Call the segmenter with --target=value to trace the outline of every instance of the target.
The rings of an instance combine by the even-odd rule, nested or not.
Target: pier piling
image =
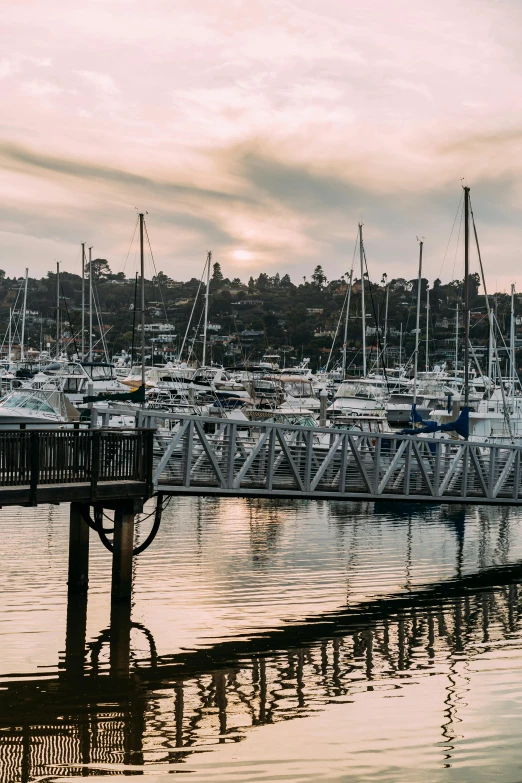
[[[131,622],[131,604],[130,599],[126,600],[112,600],[111,605],[110,632],[110,670],[111,676],[119,678],[128,678],[130,670],[130,644]]]
[[[72,593],[85,592],[88,587],[89,563],[89,528],[82,512],[83,504],[74,502],[70,506],[69,560],[68,579],[68,591]]]
[[[135,512],[133,504],[118,504],[115,509],[114,518],[114,534],[112,580],[112,600],[130,600],[132,589],[132,563],[134,543],[134,528]]]

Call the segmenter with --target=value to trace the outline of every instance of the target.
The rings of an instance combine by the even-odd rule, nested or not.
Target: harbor
[[[347,341],[354,278],[350,272],[327,365],[312,367],[309,358],[292,367],[281,367],[274,347],[237,368],[207,362],[212,253],[207,253],[205,293],[200,302],[201,343],[196,329],[189,352],[161,365],[146,348],[145,214],[138,214],[140,273],[135,279],[133,345],[126,360],[109,356],[106,341],[104,361],[95,361],[93,315],[97,312],[92,257],[82,244],[81,330],[64,345],[61,314],[68,309],[57,271],[55,358],[24,345],[28,274],[23,283],[23,312],[10,315],[0,414],[0,496],[3,536],[18,553],[13,564],[6,560],[6,585],[16,584],[14,604],[9,599],[0,612],[0,633],[8,641],[0,678],[0,782],[28,783],[122,774],[166,775],[189,770],[195,780],[229,780],[238,757],[245,780],[267,775],[249,732],[304,718],[313,725],[332,718],[332,705],[364,705],[363,693],[386,699],[409,683],[436,701],[437,730],[423,726],[422,752],[438,747],[449,768],[460,752],[458,724],[466,721],[463,692],[472,695],[471,667],[490,653],[501,658],[518,645],[522,564],[522,440],[519,435],[522,397],[517,366],[515,287],[511,291],[509,350],[500,359],[499,342],[507,345],[487,295],[483,297],[489,326],[487,368],[481,364],[471,337],[469,252],[471,227],[478,240],[467,186],[461,204],[464,223],[463,337],[459,343],[457,317],[454,364],[429,366],[429,303],[426,299],[425,371],[420,372],[423,241],[419,241],[413,350],[407,363],[387,361],[389,287],[384,286],[385,322],[375,321],[376,351],[372,367],[367,360],[363,226],[358,225],[362,319],[359,375],[349,375]],[[32,591],[17,558],[31,546],[38,562],[43,535],[47,539],[48,569],[55,597],[49,604],[37,583]],[[304,773],[299,759],[286,755],[277,762],[283,779],[317,780],[317,769]],[[21,318],[20,360],[14,359],[13,340]],[[354,747],[349,763],[363,775],[364,763]],[[340,760],[322,760],[330,778]],[[403,762],[403,778],[414,780],[415,771]],[[227,744],[247,747],[230,756]],[[334,350],[343,326],[344,342]]]
[[[2,17],[0,172],[0,783],[106,783],[138,776],[147,783],[185,779],[198,783],[520,783],[522,763],[522,285],[520,258],[522,211],[520,100],[522,5],[514,3],[311,0],[231,0],[227,2],[30,0],[7,4]]]

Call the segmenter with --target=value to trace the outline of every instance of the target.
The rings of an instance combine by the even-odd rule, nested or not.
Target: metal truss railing
[[[255,423],[171,414],[169,436],[165,436],[157,429],[154,452],[155,458],[154,485],[163,491],[237,495],[270,495],[357,499],[404,499],[424,501],[516,504],[522,502],[520,480],[522,446],[505,444],[497,445],[392,434],[378,434],[339,429],[315,428],[268,423]]]

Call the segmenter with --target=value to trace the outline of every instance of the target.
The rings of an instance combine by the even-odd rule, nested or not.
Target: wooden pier
[[[76,501],[91,504],[105,500],[113,502],[149,496],[152,491],[152,432],[142,429],[123,430],[107,429],[19,430],[0,430],[0,505],[32,505]]]
[[[132,560],[134,553],[134,518],[143,508],[143,503],[152,495],[153,433],[148,429],[21,429],[0,431],[0,506],[18,505],[33,506],[42,503],[70,503],[70,528],[68,582],[69,594],[87,591],[89,572],[89,533],[92,528],[113,553],[112,597],[116,600],[130,600],[132,585]],[[109,539],[103,520],[106,509],[114,511],[113,538]]]

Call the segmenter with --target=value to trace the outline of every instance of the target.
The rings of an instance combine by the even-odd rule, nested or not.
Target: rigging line
[[[366,254],[364,244],[363,246],[363,255],[365,264],[366,272],[368,278],[370,298],[372,303],[372,308],[376,325],[376,341],[377,363],[378,368],[378,363],[380,351],[380,346],[379,323],[377,319],[373,294],[368,268]],[[382,363],[382,367],[387,387],[389,387],[389,384],[384,360]],[[364,278],[361,282],[362,285],[364,285]]]
[[[347,285],[347,291],[343,303],[339,316],[335,333],[333,339],[332,344],[325,369],[325,372],[328,372],[328,368],[329,366],[330,360],[334,354],[334,350],[335,342],[337,338],[345,306],[347,304],[348,292],[349,289]]]
[[[79,354],[74,331],[74,328],[72,324],[65,294],[62,281],[60,284],[61,289],[62,293],[62,296],[65,306],[67,317],[71,330],[75,353],[79,356]]]
[[[458,233],[454,259],[452,273],[452,277],[454,280],[456,262],[458,250],[460,238],[462,227],[464,220],[464,209],[462,206],[461,215],[461,219],[459,225],[459,229]],[[460,284],[456,295],[460,296]]]
[[[131,348],[130,367],[130,372],[132,375],[132,370],[134,362],[135,346],[136,315],[137,303],[138,277],[137,271],[135,275],[134,298],[133,313],[132,336]]]
[[[165,318],[165,322],[168,323],[167,313],[161,284],[158,278],[158,274],[152,250],[146,222],[144,219],[144,224],[145,232],[150,253],[155,274],[162,303]]]
[[[468,193],[469,204],[475,239],[481,275],[489,321],[492,327],[491,330],[493,346],[497,366],[500,380],[500,386],[504,411],[504,416],[508,427],[509,437],[513,440],[513,434],[509,412],[505,395],[504,384],[503,384],[499,358],[498,353],[494,327],[494,323],[492,320],[492,315],[488,297],[487,290],[478,237],[471,200]]]
[[[201,311],[199,319],[197,326],[195,330],[194,336],[190,345],[190,349],[189,358],[192,353],[194,354],[195,358],[197,358],[195,355],[194,348],[195,344],[204,314],[204,307]]]
[[[334,351],[335,341],[337,337],[342,317],[344,310],[344,308],[347,304],[349,287],[347,284],[347,289],[344,301],[341,310],[337,327],[332,343],[329,356],[328,357],[325,372],[328,372],[328,368],[331,357],[334,355]],[[354,269],[356,253],[358,245],[359,238],[359,234],[357,232],[352,260],[352,263],[350,271],[353,273]]]
[[[139,222],[139,215],[136,220],[136,222],[134,230],[129,246],[125,259],[122,272],[125,272],[126,265],[131,251]]]
[[[179,354],[179,358],[181,358],[187,338],[195,308],[205,273],[206,267],[207,262],[205,260],[203,271],[201,276],[196,294],[187,326]]]
[[[22,285],[18,290],[14,305],[11,309],[11,321],[14,321],[14,317],[16,310],[16,306],[18,302],[18,299],[22,290]],[[3,350],[6,340],[8,337],[9,327],[8,323],[1,346],[2,351]],[[16,322],[14,333],[12,331],[12,337],[16,335],[18,327]]]
[[[102,319],[102,314],[100,302],[98,288],[93,274],[93,296],[96,314],[98,320],[98,324],[100,329],[100,333],[102,346],[105,354],[106,362],[109,363],[109,359],[104,326]]]
[[[451,241],[455,227],[456,223],[461,207],[463,199],[463,194],[461,194],[457,209],[450,234],[446,249],[439,272],[438,278],[440,278],[442,272]]]
[[[122,320],[118,331],[111,341],[112,343],[112,352],[114,356],[116,346],[116,342],[123,333],[124,324],[124,320]],[[132,296],[132,288],[128,285],[129,291],[127,302],[125,306],[125,313],[129,310],[130,301]]]
[[[503,335],[496,315],[493,314],[494,323],[496,324],[504,349],[507,355],[507,359],[509,360],[509,364],[511,364],[511,350],[506,343]],[[520,379],[515,366],[513,370],[517,380],[520,386]]]

